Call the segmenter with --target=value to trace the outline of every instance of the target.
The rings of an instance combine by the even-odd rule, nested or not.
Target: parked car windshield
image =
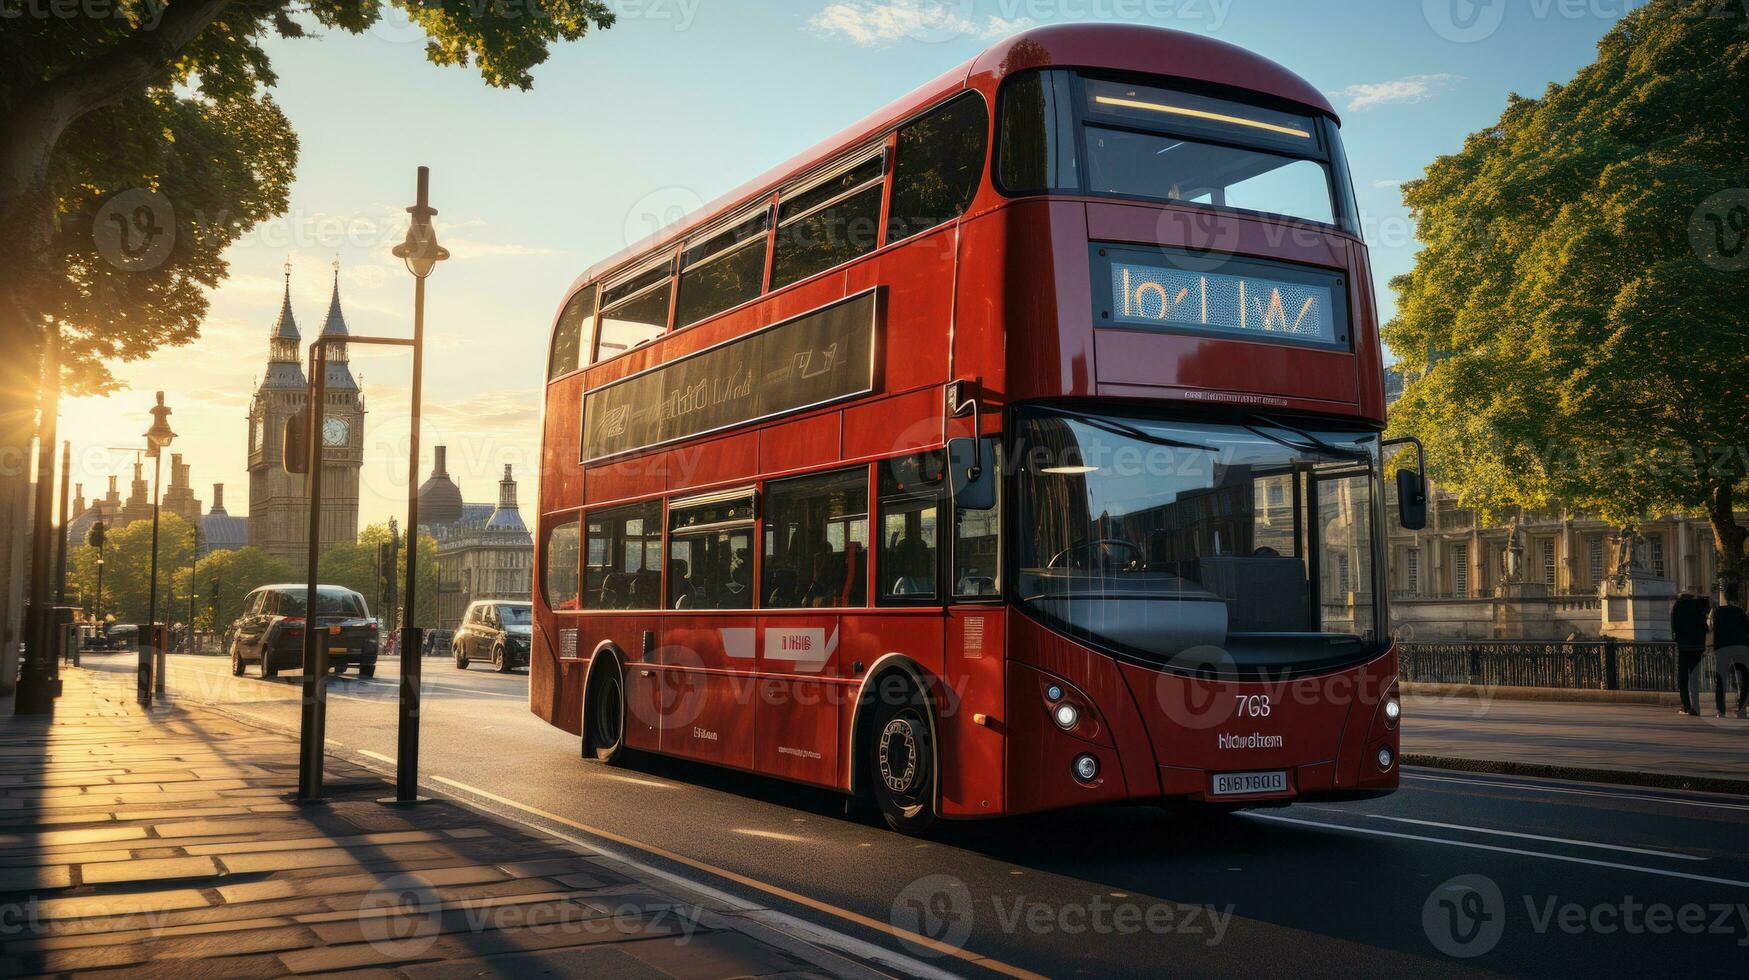
[[[507,605],[498,605],[498,613],[501,625],[505,627],[532,625],[532,608],[527,605]]]

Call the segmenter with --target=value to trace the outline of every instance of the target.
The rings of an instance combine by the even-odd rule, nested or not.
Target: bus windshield
[[[1021,602],[1047,621],[1101,645],[1166,668],[1222,676],[1278,675],[1342,667],[1374,652],[1379,644],[1374,578],[1378,435],[1368,432],[1311,431],[1265,420],[1231,424],[1173,421],[1137,416],[1074,414],[1037,407],[1023,412],[1018,426],[1020,521],[1018,583]]]

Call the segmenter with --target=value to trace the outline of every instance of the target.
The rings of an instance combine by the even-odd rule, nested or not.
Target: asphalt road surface
[[[525,674],[456,669],[447,658],[425,663],[422,784],[519,820],[610,845],[648,864],[777,910],[851,952],[882,950],[889,972],[965,976],[1112,976],[1288,973],[1308,975],[1493,973],[1552,976],[1742,972],[1749,961],[1749,798],[1410,769],[1401,792],[1382,800],[1201,818],[1170,815],[1154,807],[1109,807],[995,821],[943,824],[925,841],[844,817],[841,799],[825,792],[676,761],[644,758],[619,768],[580,761],[577,740],[527,713]],[[395,749],[397,662],[385,659],[375,680],[344,677],[329,684],[328,751],[392,772]],[[232,678],[224,659],[175,656],[168,665],[171,696],[221,703],[233,712],[291,731],[297,726],[298,676]],[[132,657],[92,655],[85,666],[132,672]]]

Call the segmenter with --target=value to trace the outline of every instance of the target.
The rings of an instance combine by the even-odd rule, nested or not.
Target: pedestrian
[[[1712,624],[1715,667],[1714,680],[1715,705],[1720,717],[1726,717],[1726,697],[1727,679],[1735,683],[1737,690],[1736,717],[1744,717],[1749,706],[1749,614],[1740,606],[1739,587],[1734,581],[1724,587],[1721,604],[1713,611]]]
[[[1671,626],[1678,650],[1678,672],[1677,681],[1681,703],[1680,713],[1698,717],[1698,694],[1699,674],[1705,655],[1707,640],[1707,617],[1709,602],[1703,597],[1684,592],[1673,603],[1671,614]]]

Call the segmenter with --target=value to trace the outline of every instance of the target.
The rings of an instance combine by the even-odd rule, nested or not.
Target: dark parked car
[[[318,586],[316,614],[312,624],[305,610],[306,590],[305,585],[266,585],[248,594],[240,618],[233,624],[230,652],[232,673],[241,677],[249,663],[259,663],[263,678],[272,678],[281,670],[302,668],[304,631],[309,625],[323,632],[318,641],[326,648],[330,668],[337,674],[355,665],[361,677],[374,677],[378,654],[378,623],[370,617],[363,595],[341,586]]]
[[[498,600],[484,600],[471,603],[451,641],[451,649],[457,669],[466,669],[473,660],[489,661],[497,672],[508,672],[514,668],[527,666],[532,635],[532,606],[530,602]]]

